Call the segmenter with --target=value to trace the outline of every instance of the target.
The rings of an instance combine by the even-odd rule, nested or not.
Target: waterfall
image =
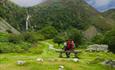
[[[28,31],[30,22],[30,17],[31,17],[27,12],[26,24],[26,31]]]

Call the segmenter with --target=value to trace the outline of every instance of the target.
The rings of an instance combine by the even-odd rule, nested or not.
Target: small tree
[[[103,37],[105,37],[101,34],[96,35],[93,39],[92,37],[92,42],[98,44],[102,44],[103,42]]]
[[[40,30],[40,31],[47,39],[51,39],[55,37],[58,33],[56,29],[52,26],[47,26]]]
[[[105,34],[103,42],[105,43],[103,44],[108,44],[109,46],[109,50],[115,53],[115,29],[114,29],[110,31]]]
[[[68,38],[74,40],[74,41],[77,47],[78,43],[77,45],[78,42],[80,45],[82,38],[82,33],[78,30],[75,28],[71,28],[67,30],[67,32]]]
[[[9,42],[16,44],[21,42],[22,40],[20,36],[21,35],[9,34],[8,41]]]
[[[23,41],[27,42],[34,43],[38,41],[38,36],[33,32],[25,32],[27,33],[22,33],[22,37]]]
[[[56,36],[55,36],[53,40],[55,41],[53,42],[60,44],[66,41],[67,40],[67,36],[64,34],[60,34]]]

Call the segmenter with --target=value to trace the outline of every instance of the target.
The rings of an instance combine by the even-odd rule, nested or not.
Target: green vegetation
[[[0,33],[0,42],[8,42],[8,34],[4,33]]]
[[[115,29],[114,29],[110,31],[105,34],[104,39],[104,43],[109,45],[109,50],[115,53]]]
[[[98,12],[95,11],[95,10],[82,0],[53,0],[49,0],[46,2],[42,4],[32,7],[26,8],[22,8],[12,3],[9,0],[0,5],[0,17],[2,17],[4,19],[15,28],[20,31],[25,31],[27,12],[31,15],[31,17],[29,26],[29,30],[32,31],[36,31],[40,30],[46,26],[53,26],[58,32],[62,32],[69,28],[70,27],[76,28],[80,30],[84,30],[88,28],[91,25],[96,26],[97,29],[103,31],[110,30],[113,26],[110,24],[115,23],[110,20],[104,17]]]
[[[79,62],[73,62],[72,60],[73,58],[68,59],[64,58],[58,58],[58,55],[52,51],[49,52],[46,50],[43,52],[41,53],[43,54],[38,55],[40,54],[18,54],[14,53],[4,54],[0,54],[1,58],[0,56],[0,69],[5,70],[7,70],[7,66],[9,69],[10,70],[34,70],[32,69],[37,70],[41,69],[46,70],[58,70],[59,66],[62,65],[63,65],[65,70],[77,70],[75,69],[82,70],[114,70],[114,68],[108,67],[110,66],[102,65],[101,66],[100,61],[104,61],[106,59],[115,59],[115,55],[114,55],[110,53],[105,53],[101,52],[95,53],[97,52],[91,53],[87,52],[83,52],[79,54],[80,60]],[[16,64],[16,62],[19,60],[23,60],[27,62],[26,64],[21,66]],[[42,62],[37,62],[36,59],[41,57],[45,60]],[[50,60],[54,60],[55,61],[50,61]],[[50,54],[53,53],[53,55]],[[46,53],[47,51],[47,54],[44,53]]]
[[[115,70],[115,68],[111,68],[110,66],[103,65],[100,63],[106,60],[115,60],[115,31],[114,26],[115,28],[114,14],[112,10],[112,15],[108,16],[109,12],[107,13],[100,13],[96,11],[84,1],[82,0],[48,0],[45,2],[36,6],[27,8],[20,7],[16,5],[8,0],[1,3],[0,4],[0,54],[0,69],[3,70],[54,70],[58,70],[59,66],[63,65],[65,69],[63,70]],[[74,48],[82,51],[82,52],[78,54],[80,61],[78,62],[74,62],[73,59],[73,55],[72,53],[71,58],[58,58],[59,54],[53,50],[50,49],[53,48],[49,46],[53,45],[55,49],[62,49],[63,45],[64,42],[68,40],[68,39],[72,39],[75,43],[78,48]],[[92,44],[107,44],[109,47],[110,52],[86,52],[86,48]],[[91,26],[94,28],[95,32],[94,35],[97,31],[97,35],[91,39],[86,39],[84,35],[86,31],[89,28],[89,36],[91,29],[88,27],[92,27]],[[26,23],[27,15],[31,15],[31,16],[29,20],[29,28],[26,32]],[[15,63],[19,60],[23,60],[27,62],[26,64],[20,66]],[[37,60],[37,58],[42,58],[45,60],[42,62],[35,61]],[[9,29],[5,29],[9,24],[13,27],[9,27]],[[15,28],[13,33],[11,30],[14,27]],[[15,33],[19,31],[22,33]],[[8,32],[6,33],[1,33],[3,32]],[[66,57],[66,55],[63,56]],[[7,24],[5,23],[8,22]]]
[[[61,44],[65,42],[68,38],[68,36],[63,33],[63,34],[56,35],[53,40],[55,43]]]
[[[0,41],[0,53],[22,53],[27,52],[27,51],[31,46],[31,44],[29,43],[24,42],[19,44],[15,44],[7,42],[6,43],[2,42],[2,44]]]
[[[20,34],[22,35],[8,34],[4,33],[0,33],[0,53],[13,53],[11,52],[21,53],[28,52],[31,47],[33,47],[34,44],[35,46],[36,42],[37,44],[39,40],[44,40],[44,36],[39,33],[35,32],[31,33],[32,32],[29,32],[25,33]]]
[[[40,40],[44,40],[45,39],[44,35],[40,34],[42,33],[36,32],[24,32],[26,33],[22,33],[20,37],[21,38],[22,36],[22,40],[26,42],[33,43],[35,43]]]
[[[114,22],[115,20],[114,21],[115,17],[115,12],[114,14],[115,10],[113,9],[106,11],[103,13],[102,12],[103,16],[105,16],[113,20]]]
[[[8,42],[8,40],[4,41],[1,41],[0,44],[0,69],[5,70],[7,70],[6,67],[10,68],[8,69],[11,70],[16,70],[14,69],[21,70],[19,69],[24,70],[34,70],[32,69],[36,70],[40,69],[47,70],[57,70],[61,64],[62,65],[64,66],[64,69],[69,70],[77,70],[75,69],[82,70],[91,70],[89,69],[96,70],[114,70],[115,68],[111,68],[110,66],[102,65],[101,64],[104,60],[111,59],[115,60],[115,55],[109,52],[95,52],[89,53],[91,52],[85,52],[85,47],[83,44],[83,48],[78,50],[82,50],[82,52],[78,54],[78,55],[80,59],[80,61],[79,62],[75,62],[72,60],[73,58],[73,53],[71,56],[72,58],[66,59],[68,58],[59,58],[59,54],[54,51],[55,50],[49,50],[48,46],[50,45],[48,44],[52,44],[57,48],[62,48],[60,47],[53,42],[53,40],[47,40],[41,41],[41,40],[35,43],[34,41],[34,43],[30,42],[29,43],[27,39],[25,42],[25,40],[21,42],[16,43],[14,42],[15,40],[12,42],[13,41]],[[22,65],[21,66],[16,64],[16,63],[19,59],[20,60],[26,61],[26,64]],[[38,63],[37,58],[43,58],[44,60],[43,62],[39,62]],[[4,36],[6,36],[9,34],[3,34],[3,33],[0,35],[3,40]],[[16,42],[18,39],[17,37]],[[66,57],[65,54],[64,57]],[[8,37],[7,39],[9,39]],[[27,34],[28,36],[28,33]],[[19,40],[20,42],[20,39]],[[30,40],[31,42],[31,39]]]
[[[83,33],[79,32],[81,31],[74,28],[71,28],[67,30],[67,32],[68,38],[74,40],[75,44],[76,42],[80,44],[82,40],[83,35],[81,34]]]
[[[24,26],[25,22],[26,16],[26,9],[25,8],[21,8],[8,0],[7,0],[2,3],[0,3],[0,17],[1,17],[5,20],[15,28],[18,30],[23,31],[24,31],[25,24]]]
[[[102,44],[103,43],[104,35],[100,34],[96,35],[92,40],[92,42],[98,44]]]
[[[46,39],[51,39],[55,37],[58,33],[56,29],[52,26],[46,26],[40,30],[41,34],[43,34],[44,35]]]

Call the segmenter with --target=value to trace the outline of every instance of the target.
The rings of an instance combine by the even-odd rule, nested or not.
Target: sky
[[[115,0],[84,0],[93,7],[100,12],[103,12],[109,9],[113,9],[114,8],[115,10]],[[19,5],[24,7],[28,7],[36,5],[41,3],[45,1],[46,0],[10,0],[13,2]]]
[[[19,5],[20,6],[26,7],[30,7],[41,3],[45,1],[46,0],[9,0]]]
[[[110,9],[115,9],[115,0],[85,0],[85,1],[96,9],[101,12],[103,12]]]

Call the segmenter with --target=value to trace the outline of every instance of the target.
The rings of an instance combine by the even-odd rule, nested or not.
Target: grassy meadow
[[[43,52],[37,53],[4,53],[0,54],[0,70],[58,70],[59,66],[62,65],[64,66],[64,70],[115,70],[115,68],[111,68],[110,66],[103,65],[100,63],[107,59],[111,59],[115,60],[115,55],[111,53],[101,52],[96,52],[90,53],[92,52],[86,52],[85,49],[78,49],[83,51],[82,52],[78,54],[79,58],[79,62],[74,62],[73,59],[74,59],[72,54],[71,57],[72,58],[64,58],[66,57],[65,54],[63,58],[59,58],[59,54],[57,53],[53,50],[49,50],[48,47],[49,42],[50,44],[54,44],[56,46],[52,41],[41,41],[36,48],[36,49],[31,48],[32,50],[41,51]],[[26,64],[22,65],[17,65],[16,62],[18,61],[21,60],[26,61]],[[43,62],[39,62],[38,63],[37,58],[43,58]],[[42,47],[44,46],[44,48],[42,48],[39,47],[40,44],[41,46]]]

